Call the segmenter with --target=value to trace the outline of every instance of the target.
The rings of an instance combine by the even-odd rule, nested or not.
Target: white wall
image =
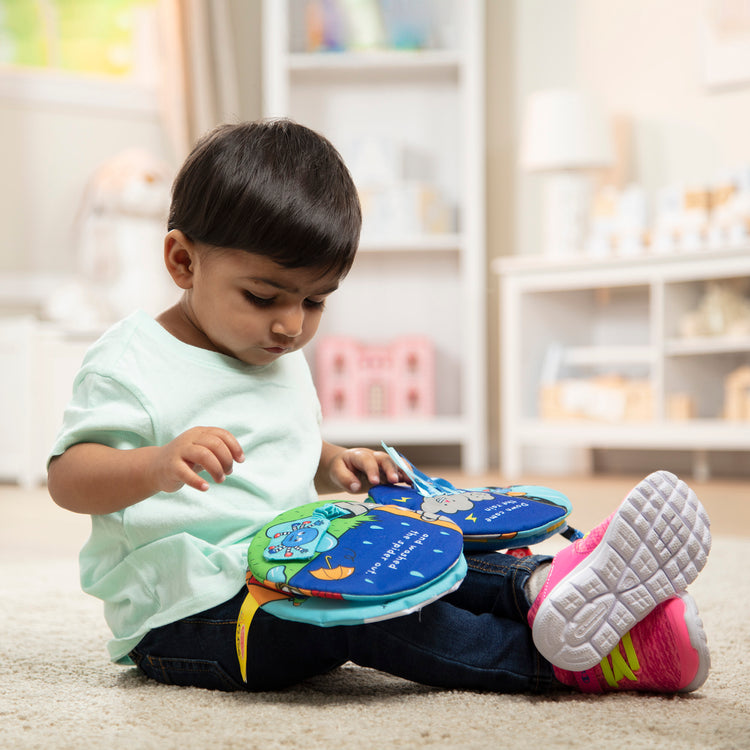
[[[539,254],[541,242],[541,178],[523,174],[517,163],[524,98],[533,91],[556,87],[582,87],[598,95],[613,115],[624,115],[632,122],[632,156],[627,177],[644,185],[651,195],[658,187],[680,181],[692,183],[710,179],[722,168],[750,162],[750,86],[721,91],[707,89],[703,82],[703,51],[700,30],[706,0],[487,0],[487,130],[488,258],[514,254]],[[490,457],[497,456],[499,341],[497,284],[488,269]]]
[[[539,252],[539,181],[519,172],[517,158],[522,101],[530,91],[554,86],[578,86],[595,91],[615,114],[623,114],[633,119],[633,153],[631,177],[651,190],[674,181],[694,182],[711,178],[720,168],[750,161],[750,86],[721,92],[707,90],[703,83],[700,25],[705,0],[487,0],[488,256]],[[140,146],[169,156],[156,115],[74,108],[59,104],[40,105],[4,96],[0,93],[0,271],[37,269],[50,271],[70,269],[73,250],[69,235],[86,180],[96,166],[126,146]],[[260,113],[260,0],[231,0],[236,29],[242,29],[237,52],[244,117]],[[494,280],[488,272],[490,372],[491,456],[497,455],[497,301]]]
[[[127,148],[143,149],[177,169],[173,149],[165,137],[159,115],[155,92],[145,92],[134,87],[79,82],[42,75],[19,76],[0,71],[0,227],[0,272],[42,271],[52,273],[71,270],[74,266],[73,226],[86,183],[98,166]],[[235,54],[239,81],[240,116],[249,119],[260,116],[261,103],[260,0],[228,0],[234,29],[238,29]]]
[[[581,9],[576,48],[582,84],[596,91],[613,112],[626,114],[634,120],[634,168],[639,180],[647,187],[658,187],[664,179],[699,183],[714,178],[719,169],[750,161],[750,139],[747,132],[750,115],[750,80],[745,87],[721,90],[708,88],[704,81],[704,50],[701,25],[706,0],[608,0],[604,3],[593,0],[578,0]],[[630,54],[625,54],[628,44],[633,45]]]
[[[155,109],[149,111],[141,107],[110,108],[97,106],[96,100],[86,105],[61,102],[22,90],[9,92],[0,97],[0,225],[4,228],[0,239],[0,271],[31,271],[54,272],[71,270],[73,266],[73,227],[87,181],[101,163],[129,147],[144,148],[162,160],[168,158],[162,129]]]
[[[623,115],[632,123],[632,148],[629,177],[652,193],[658,188],[678,181],[697,186],[713,180],[721,170],[750,162],[750,85],[728,89],[709,89],[704,82],[704,51],[701,26],[708,0],[514,0],[515,17],[516,111],[520,113],[524,96],[537,89],[561,86],[578,87],[596,94],[613,115]],[[519,170],[516,183],[519,193],[515,247],[522,253],[539,252],[539,178],[522,175]]]
[[[489,120],[490,255],[539,252],[539,179],[521,174],[515,158],[523,99],[530,91],[553,86],[577,86],[595,91],[613,113],[626,115],[633,120],[632,178],[651,190],[673,181],[697,182],[712,178],[720,168],[750,161],[750,87],[718,92],[707,90],[703,83],[700,26],[705,0],[488,0],[488,96],[498,100],[488,102]],[[84,183],[94,168],[126,145],[141,146],[169,158],[156,114],[91,109],[3,98],[0,91],[0,221],[4,229],[0,245],[0,270],[24,270],[41,267],[54,271],[69,267],[70,232]],[[239,44],[241,91],[257,107],[260,86],[259,53]],[[253,44],[258,45],[258,2],[239,4],[234,10]],[[493,200],[508,202],[515,207],[501,228],[493,220]],[[499,185],[504,195],[493,194],[493,185]]]

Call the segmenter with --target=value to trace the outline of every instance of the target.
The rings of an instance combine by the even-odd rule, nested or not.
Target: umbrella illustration
[[[327,567],[323,567],[309,571],[312,576],[320,580],[340,580],[349,577],[355,570],[355,568],[341,565],[333,567],[331,565],[331,557],[326,554],[325,559]]]

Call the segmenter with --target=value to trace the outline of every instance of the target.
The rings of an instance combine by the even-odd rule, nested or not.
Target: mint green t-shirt
[[[108,644],[111,660],[129,663],[128,653],[149,630],[217,605],[237,594],[244,582],[247,548],[253,535],[280,512],[316,499],[314,480],[321,452],[320,408],[307,364],[301,352],[291,353],[266,366],[250,366],[227,356],[181,343],[145,313],[138,311],[110,329],[89,351],[74,382],[73,395],[51,455],[56,456],[78,442],[95,442],[122,449],[165,444],[192,426],[214,426],[229,430],[237,438],[247,457],[221,485],[208,478],[210,488],[206,493],[186,487],[174,493],[160,493],[118,512],[92,516],[92,534],[80,553],[81,584],[84,591],[103,600],[106,619],[114,637]]]

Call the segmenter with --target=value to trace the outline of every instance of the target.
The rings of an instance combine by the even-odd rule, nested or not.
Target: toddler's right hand
[[[153,471],[160,490],[166,492],[175,492],[185,485],[203,491],[209,490],[209,485],[199,474],[203,469],[217,482],[221,482],[231,473],[234,461],[243,462],[245,458],[243,451],[236,438],[229,431],[216,427],[194,427],[181,434],[173,440],[156,451]]]

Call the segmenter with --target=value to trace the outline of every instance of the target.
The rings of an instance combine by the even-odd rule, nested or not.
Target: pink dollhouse
[[[424,417],[433,415],[435,408],[435,361],[433,344],[428,338],[419,336],[401,337],[386,345],[367,345],[347,337],[330,336],[320,340],[316,350],[316,383],[324,416],[345,418],[360,417]]]

